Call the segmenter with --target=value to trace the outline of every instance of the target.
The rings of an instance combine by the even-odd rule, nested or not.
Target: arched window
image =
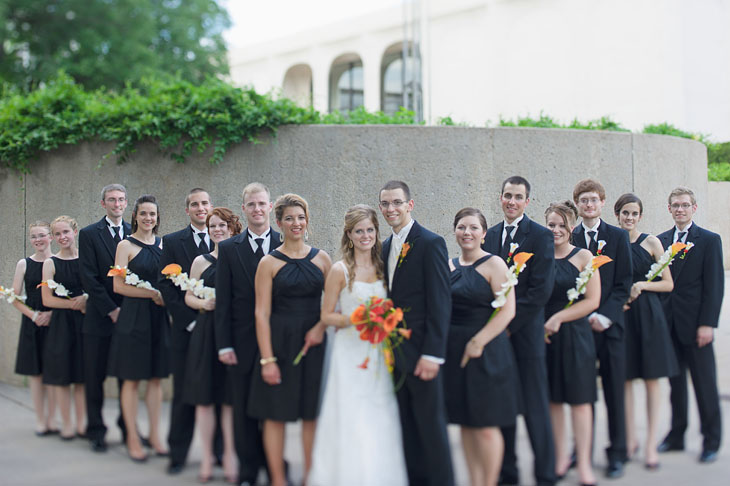
[[[362,61],[357,54],[352,53],[339,56],[333,63],[330,73],[330,99],[329,105],[330,111],[338,110],[343,112],[352,110],[364,104],[364,97],[363,66]]]
[[[313,95],[312,72],[311,67],[306,64],[298,64],[289,68],[286,72],[282,86],[282,95],[287,98],[291,99],[301,106],[306,107],[312,106],[313,102]]]
[[[422,103],[421,86],[413,58],[410,54],[406,57],[405,66],[403,60],[403,43],[397,43],[390,46],[384,53],[381,65],[381,110],[387,114],[393,114],[402,106],[419,113],[421,112]]]

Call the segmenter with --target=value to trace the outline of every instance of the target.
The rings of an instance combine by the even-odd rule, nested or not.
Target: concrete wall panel
[[[621,193],[634,190],[644,199],[647,216],[643,229],[654,232],[669,226],[665,197],[672,187],[684,182],[696,191],[700,204],[698,222],[719,221],[728,200],[712,206],[717,213],[709,214],[705,147],[696,142],[668,137],[602,132],[516,128],[491,129],[452,127],[388,126],[300,126],[281,128],[277,137],[263,137],[258,144],[242,143],[230,149],[221,165],[209,165],[210,153],[195,154],[183,165],[171,160],[151,143],[140,144],[126,164],[116,164],[114,158],[102,159],[114,146],[102,142],[85,143],[43,154],[32,164],[33,173],[27,177],[25,194],[17,174],[0,170],[0,195],[4,207],[0,240],[6,250],[0,265],[0,284],[10,285],[15,263],[30,251],[25,244],[25,221],[71,214],[82,227],[103,217],[99,192],[104,185],[118,181],[128,188],[130,203],[125,219],[129,220],[134,199],[144,193],[156,194],[160,202],[161,234],[175,231],[188,224],[183,201],[190,188],[198,186],[208,190],[215,205],[228,206],[240,214],[241,190],[248,182],[259,181],[269,185],[273,198],[286,192],[296,192],[308,200],[311,210],[311,244],[324,249],[336,260],[345,209],[358,202],[377,206],[379,189],[388,179],[403,179],[410,184],[415,202],[414,218],[446,238],[450,254],[457,254],[451,227],[454,213],[465,205],[482,208],[491,226],[502,218],[498,198],[501,180],[511,175],[522,174],[532,182],[532,199],[526,211],[530,217],[542,223],[544,210],[551,201],[570,199],[574,184],[580,179],[593,176],[603,182],[607,190],[607,220],[612,221],[612,204]],[[8,304],[0,306],[0,380],[17,383],[23,381],[13,373],[19,316]],[[710,228],[722,232],[727,245],[730,228],[707,224]],[[384,237],[391,233],[381,218],[381,232]],[[712,194],[725,194],[719,187]]]

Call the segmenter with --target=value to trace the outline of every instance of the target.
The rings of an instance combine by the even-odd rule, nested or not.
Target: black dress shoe
[[[171,461],[168,465],[167,470],[167,474],[171,475],[175,475],[179,474],[183,471],[184,467],[184,463],[182,463]]]
[[[140,441],[142,446],[147,448],[151,448],[152,446],[149,440],[149,438],[145,437],[144,437],[140,435]]]
[[[683,451],[685,447],[683,442],[676,442],[669,439],[665,439],[657,448],[657,452],[663,453],[673,451]]]
[[[718,451],[716,450],[703,450],[698,459],[700,463],[711,463],[716,461],[718,456]]]
[[[605,477],[611,479],[616,479],[622,477],[624,474],[624,469],[623,462],[619,460],[610,460],[605,472]]]
[[[97,438],[93,439],[90,439],[90,447],[92,451],[98,453],[102,453],[107,452],[107,445],[104,439],[102,438]]]

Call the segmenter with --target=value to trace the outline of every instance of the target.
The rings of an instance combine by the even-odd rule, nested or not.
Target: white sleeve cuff
[[[196,325],[196,320],[193,320],[186,328],[186,329],[188,332],[192,332],[192,331]]]
[[[222,348],[219,350],[218,351],[218,355],[220,356],[226,353],[235,351],[234,350],[234,348],[230,347],[225,347],[227,348]]]
[[[613,323],[609,318],[603,315],[596,312],[594,312],[589,316],[592,317],[596,317],[599,321],[599,322],[604,329],[608,329]]]
[[[437,364],[442,365],[446,362],[444,358],[439,358],[434,356],[428,355],[421,355],[422,358]]]

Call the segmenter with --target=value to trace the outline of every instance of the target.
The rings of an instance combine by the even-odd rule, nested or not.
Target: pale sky
[[[229,44],[229,48],[242,47],[283,37],[293,33],[335,23],[336,21],[393,6],[402,5],[402,0],[224,0],[220,2],[228,9],[233,25],[224,35]]]

